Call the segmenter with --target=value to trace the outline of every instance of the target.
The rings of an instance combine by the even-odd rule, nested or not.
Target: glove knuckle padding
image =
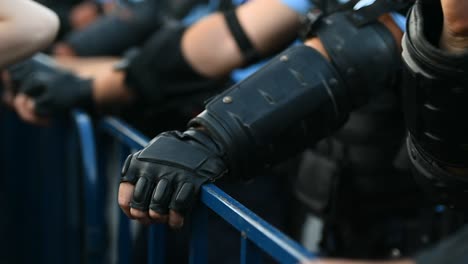
[[[131,207],[134,208],[142,210],[147,210],[150,202],[152,191],[155,185],[155,181],[151,177],[145,176],[141,176],[137,181],[135,185],[132,202],[131,203]]]
[[[463,176],[458,176],[446,171],[447,167],[462,169],[466,170],[468,166],[468,123],[465,118],[468,114],[468,52],[456,54],[443,51],[437,48],[442,25],[442,10],[439,1],[417,1],[409,15],[407,30],[402,42],[403,50],[404,70],[403,79],[403,108],[407,126],[409,131],[408,146],[409,155],[414,168],[417,182],[438,202],[464,207],[468,198],[468,179]]]
[[[135,184],[138,179],[136,175],[138,167],[135,163],[139,163],[138,162],[135,157],[139,152],[138,152],[134,154],[130,154],[125,161],[122,170],[122,175],[121,182],[128,182],[134,184]]]
[[[174,193],[172,200],[169,207],[170,208],[180,213],[185,214],[192,206],[194,201],[195,189],[195,185],[189,182],[180,183],[177,189]]]
[[[172,194],[172,189],[171,184],[169,180],[162,178],[157,184],[155,189],[154,190],[152,198],[150,205],[150,209],[157,212],[161,214],[167,214],[168,212],[168,208]]]

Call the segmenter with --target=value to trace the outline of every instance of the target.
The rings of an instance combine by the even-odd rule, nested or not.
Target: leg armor
[[[190,122],[190,126],[204,126],[227,150],[226,158],[231,176],[246,179],[255,175],[252,169],[263,163],[271,164],[301,150],[309,144],[315,143],[322,138],[332,133],[345,122],[350,111],[364,101],[378,89],[382,89],[387,81],[395,76],[399,58],[396,44],[391,35],[379,22],[373,22],[360,27],[354,25],[347,17],[347,13],[338,13],[324,19],[323,28],[319,27],[318,33],[330,54],[332,63],[328,62],[321,54],[306,46],[293,47],[278,55],[268,64],[251,77],[227,90],[209,102],[204,112]],[[334,34],[341,34],[334,44]]]
[[[422,184],[425,190],[430,191],[435,200],[455,205],[458,200],[465,203],[468,196],[468,180],[466,173],[468,166],[468,124],[466,120],[468,113],[468,53],[456,54],[447,53],[437,48],[442,25],[442,13],[440,3],[436,1],[417,1],[409,16],[407,32],[403,40],[403,57],[406,68],[403,78],[404,84],[403,91],[404,109],[409,135],[407,142],[408,149],[418,182]],[[465,175],[457,175],[459,171],[464,171]]]

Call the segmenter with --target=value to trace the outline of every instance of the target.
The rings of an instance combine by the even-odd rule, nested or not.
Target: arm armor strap
[[[245,32],[242,27],[235,12],[234,8],[223,13],[225,21],[229,29],[231,34],[234,39],[244,58],[246,65],[254,62],[261,58],[258,52],[255,48]]]

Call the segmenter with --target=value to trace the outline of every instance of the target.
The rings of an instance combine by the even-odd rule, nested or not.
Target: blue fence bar
[[[76,126],[81,150],[81,158],[83,174],[84,208],[85,206],[84,215],[84,253],[86,257],[86,263],[104,263],[105,242],[104,215],[103,211],[104,205],[102,194],[103,193],[101,181],[98,177],[98,171],[97,154],[93,124],[89,116],[81,111],[74,111],[72,115]]]
[[[317,257],[316,256],[269,224],[218,188],[212,184],[205,184],[201,190],[201,200],[203,204],[212,210],[239,231],[243,236],[276,260],[281,263],[296,263]],[[115,118],[105,118],[100,122],[100,127],[128,146],[134,149],[139,149],[145,146],[149,140],[139,132],[133,129],[122,121]],[[201,260],[207,258],[203,252],[192,252],[191,263],[197,263]],[[202,229],[205,225],[198,224],[192,227],[194,237],[204,233]],[[244,252],[243,255],[249,258],[243,261],[251,263],[247,260],[252,259],[258,253],[250,252]],[[248,251],[255,250],[254,246],[247,246],[243,248]]]

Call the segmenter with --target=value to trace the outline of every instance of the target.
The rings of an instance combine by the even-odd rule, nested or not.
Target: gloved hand
[[[156,137],[142,150],[128,156],[123,168],[121,183],[128,182],[135,185],[133,196],[130,203],[130,207],[147,213],[149,208],[160,215],[167,215],[171,209],[183,216],[191,209],[202,184],[213,181],[222,176],[227,172],[224,156],[224,151],[219,143],[200,130],[190,129],[182,133],[177,131],[162,133]],[[120,204],[124,211],[131,216],[129,204]]]
[[[55,64],[55,61],[47,55],[39,53],[34,56],[30,58],[12,65],[7,68],[6,71],[8,75],[8,80],[9,82],[7,86],[15,93],[17,93],[22,81],[28,79],[34,73],[38,71],[45,72],[53,72],[57,71],[59,66]]]
[[[92,86],[92,80],[88,79],[83,79],[63,70],[47,71],[43,71],[39,70],[32,73],[25,79],[23,79],[19,87],[19,93],[24,93],[33,99],[35,107],[34,109],[36,114],[40,116],[48,116],[68,110],[75,107],[80,107],[89,110],[93,107]]]

